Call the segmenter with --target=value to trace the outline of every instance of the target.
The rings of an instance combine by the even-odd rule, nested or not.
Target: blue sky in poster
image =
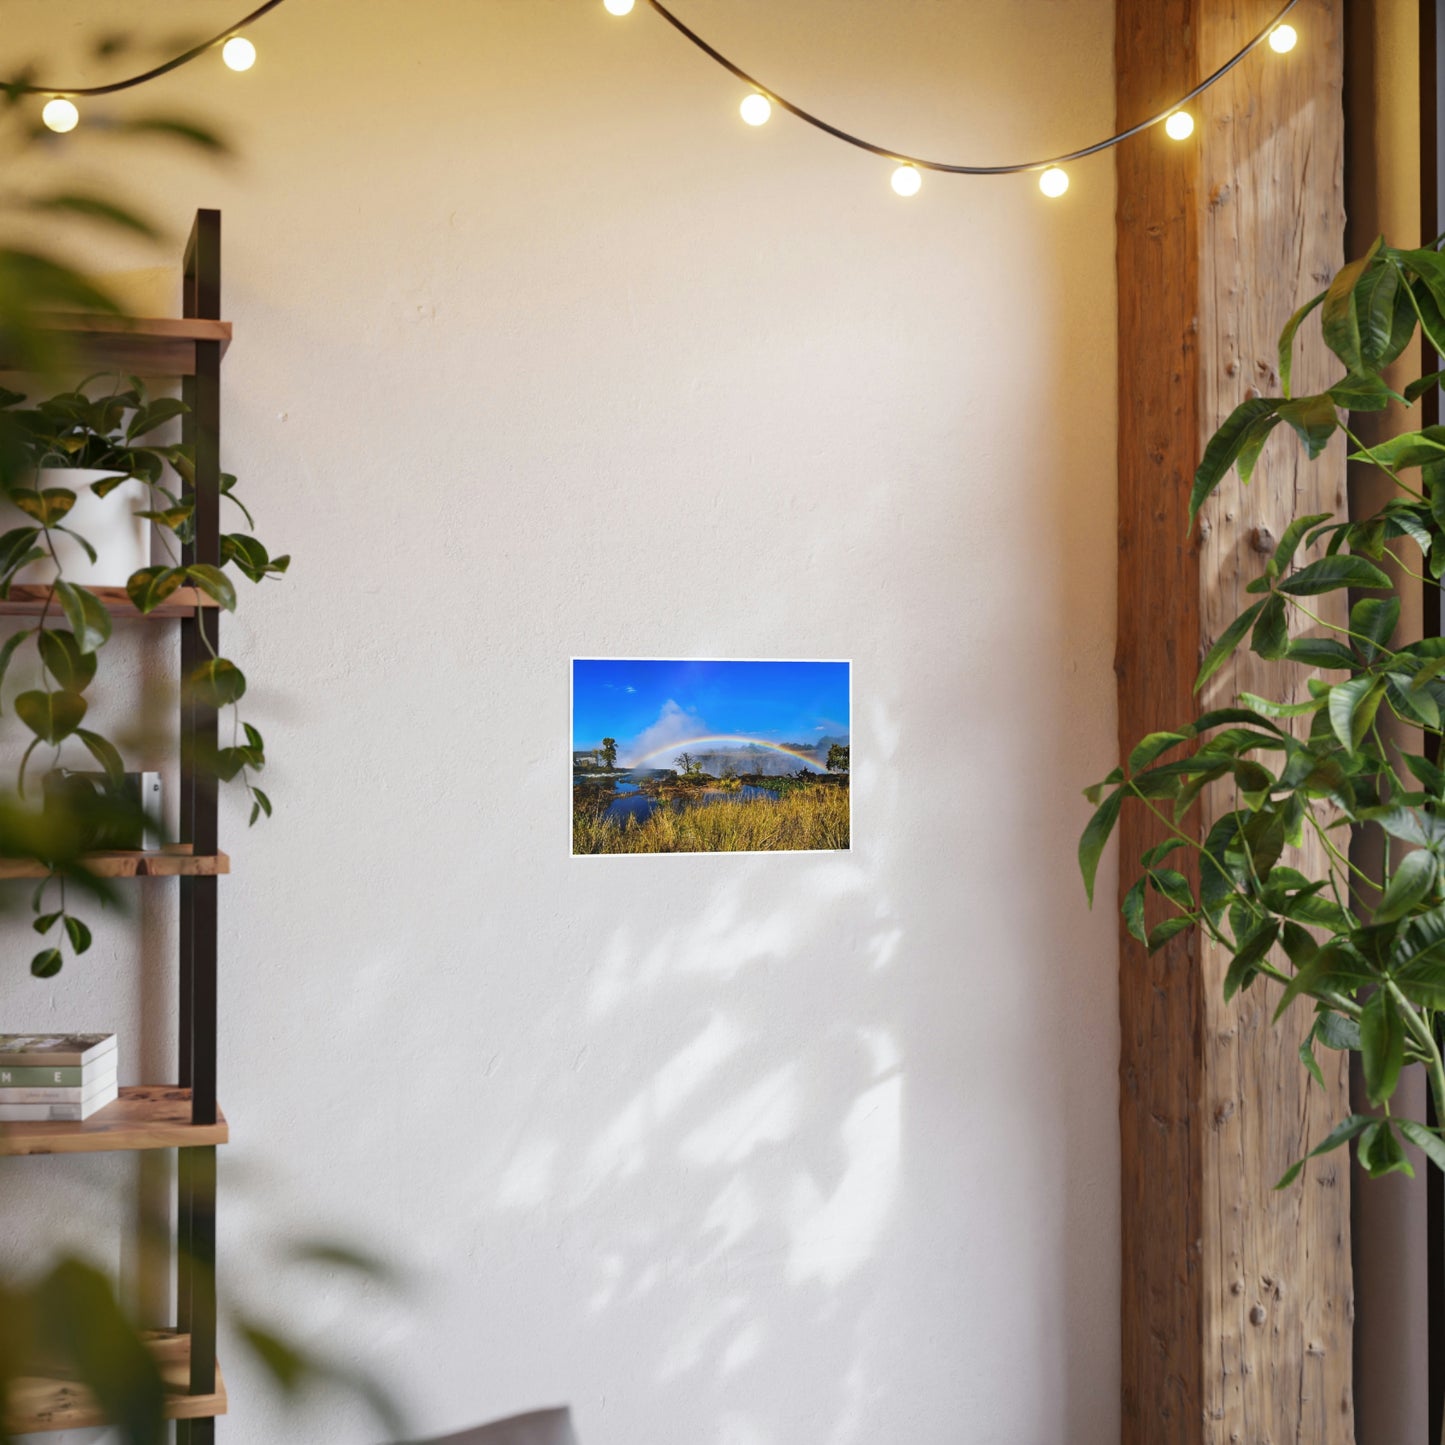
[[[573,663],[573,750],[595,748],[605,735],[619,740],[621,761],[628,763],[659,747],[700,737],[742,737],[777,743],[813,743],[825,736],[847,740],[850,732],[848,662],[768,661],[578,660]]]

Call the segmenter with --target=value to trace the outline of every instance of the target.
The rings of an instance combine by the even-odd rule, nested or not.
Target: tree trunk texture
[[[1313,464],[1282,434],[1271,438],[1248,489],[1232,473],[1190,531],[1186,507],[1192,475],[1209,435],[1249,395],[1279,395],[1276,336],[1292,310],[1322,288],[1343,260],[1342,0],[1303,0],[1290,16],[1301,42],[1287,57],[1262,47],[1195,103],[1196,135],[1181,145],[1155,129],[1117,151],[1120,344],[1119,633],[1117,664],[1122,748],[1246,691],[1305,697],[1305,674],[1241,651],[1197,699],[1192,684],[1201,656],[1250,599],[1244,594],[1292,517],[1316,511],[1345,515],[1345,458],[1338,444]],[[1259,984],[1227,1006],[1221,994],[1227,956],[1194,931],[1173,940],[1151,958],[1121,929],[1123,1256],[1123,1441],[1128,1445],[1349,1445],[1353,1440],[1348,1162],[1339,1153],[1311,1163],[1299,1185],[1275,1194],[1273,1183],[1350,1108],[1344,1055],[1320,1051],[1328,1088],[1312,1086],[1297,1057],[1308,1005],[1271,1025],[1277,990]],[[1174,101],[1253,37],[1279,9],[1277,0],[1118,0],[1116,43],[1118,123],[1128,125]],[[1317,389],[1335,374],[1316,330],[1306,326],[1294,364],[1298,391]],[[1140,807],[1124,809],[1121,889],[1141,851],[1166,834]],[[1237,801],[1222,784],[1207,796],[1198,836]],[[1311,840],[1297,865],[1310,872],[1326,866],[1322,847]]]

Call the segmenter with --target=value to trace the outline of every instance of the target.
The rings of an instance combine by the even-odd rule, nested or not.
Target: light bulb
[[[1069,178],[1067,172],[1060,167],[1054,166],[1044,170],[1039,177],[1039,188],[1044,195],[1050,198],[1062,197],[1069,187]]]
[[[1187,139],[1193,133],[1195,126],[1194,120],[1191,114],[1185,111],[1176,111],[1167,117],[1165,124],[1165,131],[1172,139],[1180,141]]]
[[[748,125],[756,127],[765,124],[770,118],[772,111],[772,104],[765,95],[755,92],[743,98],[740,107],[740,115]]]
[[[249,70],[254,65],[256,58],[255,45],[243,36],[233,36],[225,42],[222,48],[222,59],[229,68],[238,72]]]
[[[63,97],[54,97],[46,103],[42,111],[42,119],[45,125],[54,132],[63,133],[73,130],[79,122],[79,112],[73,102]]]
[[[917,194],[921,188],[922,180],[921,174],[915,166],[905,163],[897,167],[893,172],[891,178],[892,189],[901,197],[911,197]]]
[[[609,13],[617,17],[625,16],[631,12],[634,7],[635,0],[604,0],[604,6]]]
[[[1282,54],[1288,53],[1296,46],[1298,39],[1298,33],[1292,25],[1286,23],[1282,23],[1270,31],[1268,39],[1269,46],[1277,53]]]

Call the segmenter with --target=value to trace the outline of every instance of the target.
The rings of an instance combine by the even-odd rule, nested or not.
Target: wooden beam
[[[1243,593],[1291,517],[1308,512],[1345,512],[1343,452],[1309,465],[1281,436],[1270,443],[1248,491],[1232,475],[1191,533],[1186,515],[1190,480],[1207,437],[1234,406],[1250,394],[1278,394],[1275,338],[1284,321],[1343,261],[1342,0],[1303,0],[1290,17],[1302,40],[1287,58],[1261,49],[1196,103],[1196,138],[1180,146],[1154,131],[1118,151],[1120,421],[1118,682],[1121,745],[1126,749],[1147,732],[1175,725],[1245,689],[1278,692],[1283,671],[1246,653],[1197,699],[1191,691],[1200,656],[1247,601]],[[1123,1194],[1123,1441],[1128,1445],[1309,1441],[1311,1445],[1352,1443],[1348,1171],[1339,1155],[1312,1165],[1302,1186],[1277,1195],[1270,1186],[1349,1107],[1342,1055],[1326,1057],[1328,1089],[1309,1088],[1297,1056],[1301,1020],[1271,1026],[1272,996],[1259,986],[1229,1006],[1220,992],[1226,958],[1193,932],[1175,939],[1151,959],[1121,930],[1121,1123]],[[1117,0],[1116,43],[1118,122],[1129,125],[1183,93],[1251,38],[1279,8],[1275,0]],[[1121,835],[1122,887],[1140,851],[1164,836],[1142,810],[1126,810]],[[1295,374],[1302,390],[1330,375],[1323,355],[1306,344]],[[1222,788],[1209,798],[1199,832],[1235,802]],[[1303,695],[1303,673],[1287,682]]]

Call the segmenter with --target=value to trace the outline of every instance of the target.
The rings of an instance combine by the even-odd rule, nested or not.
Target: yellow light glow
[[[635,0],[604,0],[604,6],[609,13],[617,17],[625,16],[631,12],[634,7]]]
[[[1298,40],[1298,33],[1292,25],[1283,23],[1274,28],[1270,33],[1268,40],[1269,45],[1276,53],[1284,54],[1294,49]]]
[[[242,36],[233,36],[225,42],[222,48],[222,58],[227,67],[238,72],[249,70],[254,65],[256,58],[256,50],[254,44]]]
[[[772,111],[772,104],[766,96],[755,92],[745,97],[740,106],[741,117],[748,125],[756,127],[765,124],[770,118]]]
[[[1057,198],[1063,196],[1069,187],[1069,178],[1066,172],[1062,168],[1055,166],[1044,169],[1039,178],[1039,188],[1044,195],[1050,198]]]
[[[1165,122],[1166,133],[1174,140],[1183,141],[1193,134],[1195,124],[1192,115],[1185,111],[1178,111],[1168,116]]]
[[[894,170],[891,177],[891,186],[895,193],[902,197],[912,197],[920,191],[922,183],[921,172],[912,164],[902,164]]]
[[[63,133],[73,130],[78,123],[79,115],[78,108],[70,100],[60,97],[54,97],[46,103],[42,111],[42,119],[45,125],[54,132]]]

